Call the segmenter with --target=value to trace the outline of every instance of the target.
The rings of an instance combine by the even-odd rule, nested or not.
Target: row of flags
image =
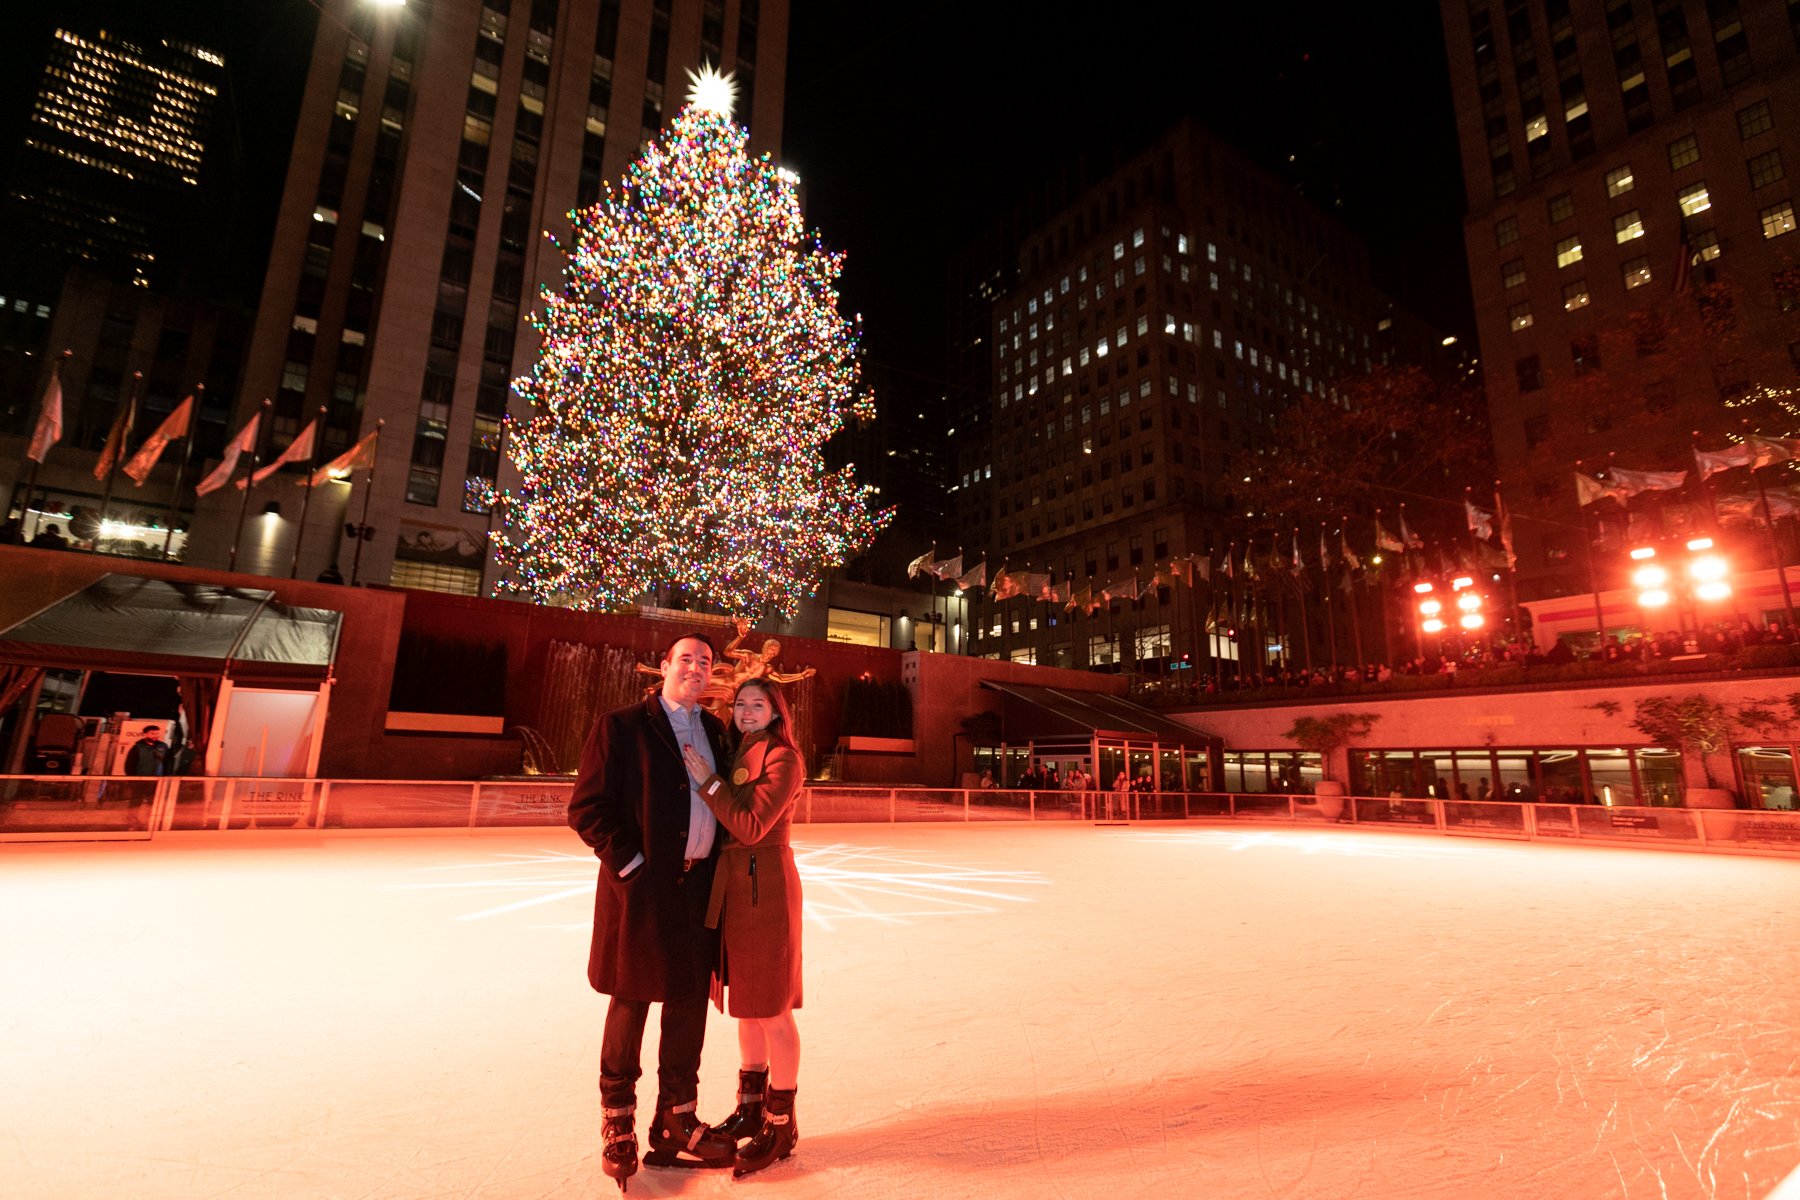
[[[130,458],[119,465],[136,420],[138,396],[135,390],[119,408],[93,471],[94,479],[104,481],[118,468],[142,488],[170,443],[191,436],[197,397],[192,393],[170,412]],[[64,434],[63,397],[59,370],[53,370],[26,453],[27,459],[40,465]],[[219,466],[196,485],[196,495],[204,497],[230,482],[244,453],[254,454],[260,434],[263,411],[255,412],[225,448]],[[342,478],[358,469],[373,468],[378,451],[379,426],[344,452],[296,482],[299,486],[316,487],[332,478]],[[319,423],[315,418],[272,461],[235,482],[240,490],[260,484],[287,464],[313,462]]]
[[[1584,472],[1576,472],[1575,479],[1579,505],[1583,507],[1611,497],[1623,505],[1642,493],[1679,490],[1687,485],[1690,471],[1641,471],[1609,466],[1607,480],[1601,481]],[[1695,471],[1702,482],[1723,471],[1738,467],[1748,467],[1754,470],[1783,462],[1800,461],[1800,440],[1750,435],[1722,450],[1707,452],[1694,447]]]

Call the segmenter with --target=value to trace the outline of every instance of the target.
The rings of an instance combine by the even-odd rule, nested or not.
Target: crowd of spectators
[[[1305,666],[1275,665],[1261,671],[1225,671],[1202,676],[1189,686],[1156,688],[1165,700],[1193,699],[1236,692],[1385,685],[1398,678],[1445,676],[1453,683],[1466,676],[1476,683],[1484,672],[1506,669],[1509,676],[1581,663],[1649,668],[1676,660],[1697,661],[1711,655],[1727,659],[1753,647],[1793,647],[1800,643],[1795,627],[1782,620],[1760,625],[1747,620],[1721,623],[1707,630],[1613,633],[1602,643],[1580,650],[1563,640],[1543,651],[1528,639],[1446,637],[1429,645],[1427,652],[1396,663],[1378,662]]]

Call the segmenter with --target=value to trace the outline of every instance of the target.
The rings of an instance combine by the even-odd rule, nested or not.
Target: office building
[[[1517,518],[1520,596],[1529,599],[1588,590],[1583,519],[1623,530],[1624,517],[1609,500],[1583,514],[1576,504],[1574,473],[1605,465],[1673,471],[1689,467],[1692,431],[1703,430],[1714,448],[1737,423],[1732,408],[1761,388],[1800,384],[1800,248],[1790,163],[1800,169],[1800,6],[1773,0],[1536,0],[1442,0],[1468,201],[1466,239],[1498,466]],[[1601,585],[1623,572],[1622,544],[1602,539]]]
[[[752,153],[779,150],[787,22],[785,0],[467,0],[389,7],[358,0],[325,0],[248,362],[239,422],[266,396],[274,402],[265,448],[283,448],[322,410],[320,461],[385,421],[366,521],[362,479],[326,487],[309,503],[297,567],[292,553],[303,502],[289,479],[276,479],[259,494],[237,566],[311,578],[336,561],[346,576],[357,553],[343,526],[367,526],[358,566],[359,580],[475,594],[492,589],[487,494],[502,475],[500,436],[512,380],[528,372],[536,341],[526,321],[541,286],[558,282],[563,255],[542,235],[568,233],[567,211],[593,202],[683,104],[689,70],[712,62],[736,73],[738,122],[748,126]],[[223,566],[237,526],[237,495],[201,508],[189,562]]]
[[[1232,451],[1272,444],[1284,405],[1390,359],[1381,326],[1391,304],[1371,282],[1368,249],[1334,218],[1193,122],[1185,122],[1044,217],[1017,244],[1016,260],[994,273],[986,339],[991,377],[973,412],[958,413],[956,498],[967,564],[982,560],[1094,590],[1135,575],[1147,584],[1155,564],[1191,554],[1219,557],[1232,536],[1227,458]],[[1114,669],[1177,661],[1182,651],[1216,652],[1193,632],[1205,610],[1165,582],[1160,591],[1088,615],[1041,601],[978,605],[974,653],[1048,665]]]

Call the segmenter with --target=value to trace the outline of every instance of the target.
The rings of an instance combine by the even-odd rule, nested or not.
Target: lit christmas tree
[[[855,483],[853,466],[827,471],[821,449],[847,418],[870,419],[872,402],[856,395],[855,327],[837,313],[836,281],[842,261],[805,235],[794,178],[746,152],[747,134],[730,119],[733,84],[708,70],[696,78],[689,105],[600,203],[572,214],[574,229],[561,293],[547,291],[534,323],[543,341],[532,375],[514,386],[537,409],[531,420],[509,424],[508,451],[523,484],[504,498],[505,525],[494,537],[502,590],[569,608],[618,609],[641,595],[681,587],[699,605],[751,617],[770,608],[790,618],[827,570],[853,556],[892,515],[869,509],[873,489]]]

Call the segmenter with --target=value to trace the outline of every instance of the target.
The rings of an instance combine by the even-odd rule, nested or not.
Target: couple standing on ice
[[[611,997],[605,1020],[599,1079],[603,1110],[603,1170],[624,1189],[639,1165],[635,1106],[643,1034],[650,1004],[662,1003],[657,1106],[643,1161],[654,1166],[725,1168],[743,1176],[789,1156],[798,1140],[794,1109],[800,1043],[792,1011],[801,1005],[801,889],[789,841],[790,815],[806,774],[785,698],[774,681],[746,680],[733,695],[731,731],[698,703],[711,680],[717,651],[706,636],[688,633],[671,643],[660,658],[661,690],[645,702],[602,716],[589,736],[569,806],[569,823],[601,860],[588,976],[594,989]],[[696,1116],[699,1067],[710,997],[737,1019],[741,1064],[737,1109],[716,1127]]]

